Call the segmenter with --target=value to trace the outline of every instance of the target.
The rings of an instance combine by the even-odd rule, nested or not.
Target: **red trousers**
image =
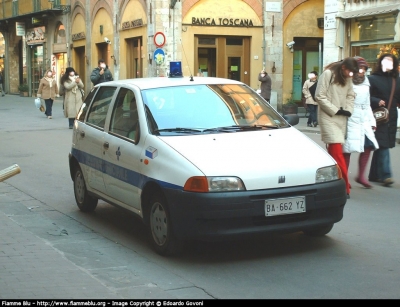
[[[337,163],[342,173],[343,179],[345,180],[346,184],[346,191],[349,196],[350,192],[350,187],[348,177],[348,170],[343,153],[342,144],[338,143],[334,143],[336,144],[328,144],[328,152],[334,159]]]

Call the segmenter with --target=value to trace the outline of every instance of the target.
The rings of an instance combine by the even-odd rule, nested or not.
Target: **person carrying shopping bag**
[[[45,101],[45,112],[44,112],[48,119],[52,119],[52,111],[53,103],[55,99],[55,97],[59,97],[59,95],[57,83],[52,72],[49,68],[45,73],[44,77],[40,80],[39,86],[38,89],[36,97],[41,98]]]

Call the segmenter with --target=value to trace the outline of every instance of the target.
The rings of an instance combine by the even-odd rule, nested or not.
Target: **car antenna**
[[[188,62],[184,48],[182,42],[181,38],[180,40],[181,46],[184,54],[185,56],[186,63],[188,63]],[[192,71],[191,73],[190,65],[188,65],[190,74],[190,81],[194,81]]]

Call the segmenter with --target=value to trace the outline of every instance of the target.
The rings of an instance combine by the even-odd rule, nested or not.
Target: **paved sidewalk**
[[[80,299],[89,297],[94,298],[121,298],[100,282],[68,260],[62,254],[49,244],[29,231],[28,227],[19,224],[12,218],[17,215],[26,215],[28,219],[37,208],[44,207],[42,203],[9,185],[5,181],[0,184],[0,299]]]

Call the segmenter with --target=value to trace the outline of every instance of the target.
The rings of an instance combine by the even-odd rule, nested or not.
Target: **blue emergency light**
[[[169,77],[183,77],[182,73],[182,69],[181,62],[179,61],[171,61],[170,64],[170,70]]]

